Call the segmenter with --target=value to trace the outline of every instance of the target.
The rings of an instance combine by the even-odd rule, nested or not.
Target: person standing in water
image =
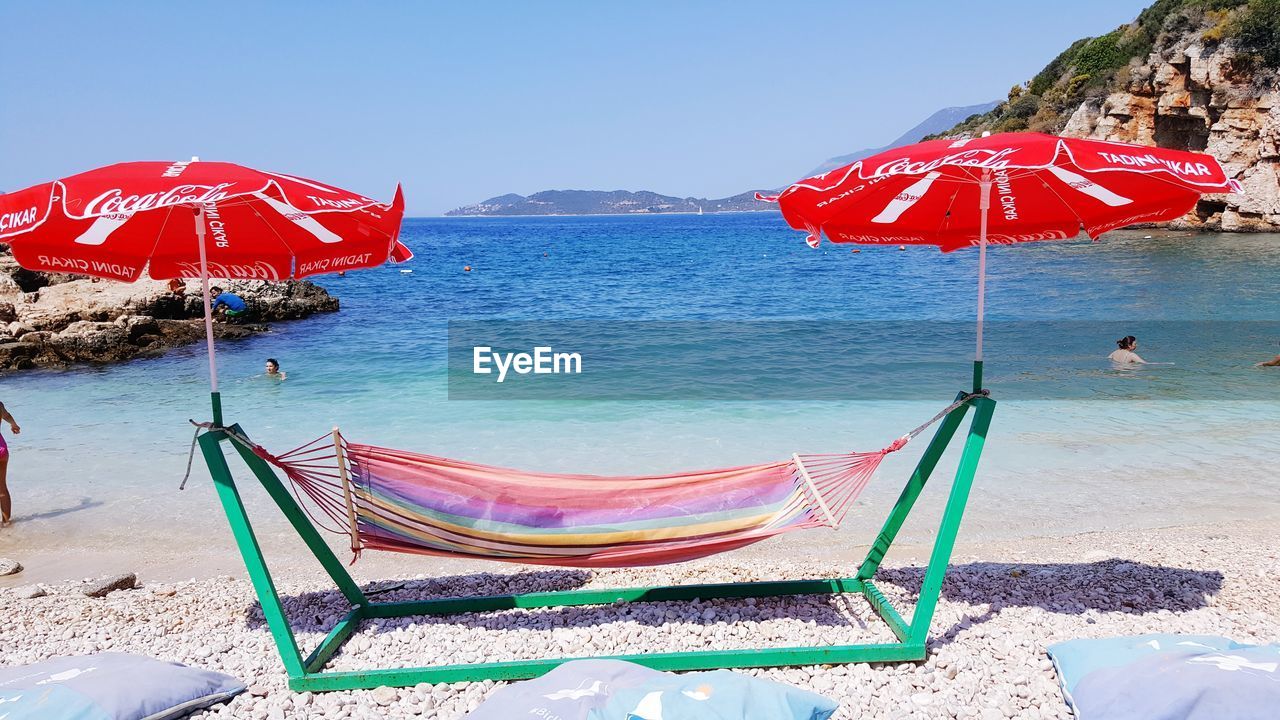
[[[1138,344],[1136,337],[1130,335],[1116,341],[1118,348],[1109,355],[1108,359],[1117,364],[1149,364],[1135,353]]]
[[[281,370],[278,361],[274,358],[268,358],[265,365],[266,377],[282,381],[287,379],[286,373]]]
[[[2,434],[0,434],[0,526],[8,526],[11,521],[11,498],[7,488],[7,466],[9,458],[9,451]],[[2,402],[0,402],[0,423],[8,422],[14,435],[20,434],[21,429]]]

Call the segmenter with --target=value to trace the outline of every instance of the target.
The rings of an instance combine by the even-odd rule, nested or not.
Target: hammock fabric
[[[676,563],[736,549],[789,531],[839,525],[884,458],[969,398],[965,398],[880,451],[796,456],[780,462],[666,475],[606,476],[528,472],[348,442],[336,431],[277,457],[235,434],[233,438],[250,446],[256,454],[280,468],[319,513],[310,515],[318,527],[350,536],[353,553],[366,549],[573,567],[628,567]]]

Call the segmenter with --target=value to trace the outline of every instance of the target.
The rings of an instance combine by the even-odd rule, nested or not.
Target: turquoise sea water
[[[268,447],[288,449],[340,425],[350,439],[493,463],[556,471],[639,473],[749,463],[805,452],[879,448],[945,406],[967,382],[977,252],[939,253],[931,248],[809,248],[774,215],[409,220],[403,237],[418,255],[412,263],[319,280],[342,300],[342,312],[276,327],[271,333],[218,348],[226,414]],[[968,539],[1002,538],[1280,514],[1280,369],[1252,367],[1280,352],[1273,321],[1280,320],[1280,236],[1125,232],[1088,240],[990,249],[988,386],[1001,401],[964,530]],[[199,459],[191,489],[178,493],[192,431],[187,418],[208,419],[203,348],[196,346],[156,359],[105,367],[0,377],[0,396],[25,427],[12,444],[11,483],[19,523],[0,536],[0,554],[15,547],[115,543],[161,546],[171,551],[227,534]],[[756,400],[449,400],[445,360],[449,320],[538,320],[825,321],[866,324],[866,336],[844,351],[795,349],[803,367],[833,377],[831,399],[788,398],[785,386]],[[915,456],[907,451],[889,459],[855,523],[863,540]],[[1104,360],[1118,336],[1138,335],[1141,354],[1173,365],[1118,372]],[[260,377],[264,358],[279,357],[290,378],[281,384]],[[741,375],[753,359],[727,357],[725,371]]]

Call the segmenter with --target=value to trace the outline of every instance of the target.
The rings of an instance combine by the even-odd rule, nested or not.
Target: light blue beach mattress
[[[1134,637],[1074,640],[1049,646],[1048,651],[1058,671],[1064,696],[1079,720],[1273,720],[1280,717],[1280,645],[1244,645],[1216,636],[1154,634]]]
[[[56,658],[30,665],[0,668],[0,720],[171,720],[228,699],[245,690],[245,685],[235,678],[223,674],[124,653],[103,653],[91,655]]]
[[[471,720],[511,720],[515,718],[541,718],[549,720],[826,720],[838,708],[837,702],[801,689],[724,670],[679,675],[656,671],[636,664],[614,660],[578,660],[565,663],[539,678],[514,684],[497,690],[466,719]]]

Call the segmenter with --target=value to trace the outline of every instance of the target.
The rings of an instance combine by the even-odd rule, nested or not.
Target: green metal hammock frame
[[[356,671],[325,671],[326,664],[365,619],[436,616],[504,610],[627,603],[827,594],[862,594],[896,637],[896,642],[862,644],[695,651],[611,656],[661,670],[674,671],[850,663],[919,661],[925,659],[927,636],[996,403],[987,395],[974,396],[946,414],[900,494],[855,577],[550,592],[398,602],[370,602],[268,463],[229,434],[247,437],[240,425],[223,426],[220,395],[212,393],[214,428],[200,436],[199,443],[266,620],[284,664],[291,690],[313,692],[438,683],[534,678],[575,657]],[[221,446],[229,441],[352,607],[312,652],[302,655]],[[974,411],[916,605],[908,622],[874,584],[876,571],[970,408]],[[981,388],[981,362],[975,364],[974,389]],[[956,401],[971,395],[961,391]]]

